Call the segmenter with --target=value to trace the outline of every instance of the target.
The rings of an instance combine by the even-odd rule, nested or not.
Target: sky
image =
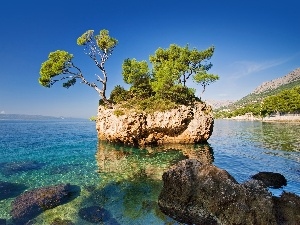
[[[215,51],[211,61],[214,67],[208,72],[219,75],[220,80],[207,87],[201,99],[208,100],[238,100],[250,93],[263,82],[272,80],[287,74],[300,66],[300,15],[299,10],[300,2],[296,0],[275,1],[267,0],[213,0],[209,1],[197,0],[166,0],[140,1],[136,0],[119,1],[87,0],[83,1],[73,0],[46,0],[42,1],[34,0],[2,0],[0,10],[0,113],[41,115],[86,118],[96,115],[99,97],[96,91],[84,84],[79,83],[68,89],[63,88],[61,83],[57,83],[51,88],[42,87],[38,82],[40,68],[50,52],[58,50],[64,50],[74,55],[74,64],[81,68],[87,80],[94,82],[96,78],[95,74],[101,74],[88,56],[84,54],[83,47],[76,44],[76,39],[88,30],[95,30],[95,34],[104,29],[109,30],[111,36],[118,40],[118,44],[113,53],[106,63],[106,69],[108,74],[107,97],[116,84],[127,88],[123,80],[121,72],[123,60],[127,58],[134,58],[149,61],[149,55],[153,55],[157,48],[168,48],[170,44],[177,44],[184,47],[187,43],[191,48],[202,50],[215,45]],[[197,89],[196,95],[200,95],[202,88],[191,81],[187,85]]]

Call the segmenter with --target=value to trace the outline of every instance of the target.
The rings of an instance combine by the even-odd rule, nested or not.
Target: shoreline
[[[253,116],[251,115],[242,115],[244,116],[239,116],[228,118],[223,118],[221,119],[231,120],[235,120],[252,121],[270,122],[291,122],[300,123],[300,115],[290,116],[291,115],[285,116],[271,116],[262,118]]]

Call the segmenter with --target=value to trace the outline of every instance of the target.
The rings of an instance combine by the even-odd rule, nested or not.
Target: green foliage
[[[129,59],[125,59],[122,65],[122,73],[124,81],[128,84],[132,84],[133,86],[137,86],[141,83],[143,83],[143,80],[146,78],[150,79],[149,78],[149,70],[148,65],[146,61],[142,61],[140,62],[135,59],[131,59],[127,58]]]
[[[208,74],[205,70],[203,70],[199,72],[193,76],[193,80],[197,83],[201,85],[203,88],[202,94],[203,92],[204,94],[204,92],[206,88],[206,86],[207,86],[216,81],[219,80],[219,76],[217,75],[212,74]]]
[[[150,61],[153,65],[153,75],[152,86],[153,90],[161,96],[164,96],[168,90],[169,90],[175,85],[181,84],[186,87],[186,82],[191,76],[208,71],[213,65],[208,61],[214,53],[214,47],[211,47],[203,51],[199,51],[195,49],[190,50],[188,46],[183,47],[173,44],[172,43],[168,49],[164,49],[160,48],[156,50],[155,54],[150,56]],[[207,85],[207,82],[203,83],[203,84]],[[200,78],[198,74],[196,77]],[[200,82],[197,78],[196,80]]]
[[[76,78],[73,78],[67,81],[68,82],[63,83],[63,87],[68,88],[72,86],[76,83]]]
[[[300,80],[283,85],[279,86],[278,88],[269,90],[258,94],[254,93],[249,94],[238,101],[225,108],[231,111],[233,111],[237,109],[245,106],[249,104],[258,103],[260,103],[265,98],[269,96],[278,94],[282,91],[287,90],[289,90],[295,87],[300,86]],[[220,110],[224,110],[224,108],[220,108]]]
[[[265,115],[269,115],[276,112],[281,113],[287,113],[300,112],[300,86],[296,86],[298,87],[295,87],[290,90],[285,90],[275,95],[270,96],[265,98],[262,103],[262,114]]]
[[[77,44],[80,45],[85,45],[92,40],[93,36],[94,30],[89,30],[87,31],[80,36],[77,40]]]
[[[63,87],[68,88],[76,84],[78,79],[83,83],[95,89],[101,97],[99,104],[104,104],[111,107],[113,103],[122,104],[128,108],[135,108],[138,110],[165,110],[178,104],[191,104],[195,101],[200,101],[195,95],[196,90],[186,86],[187,80],[192,76],[194,80],[202,85],[204,89],[208,85],[220,78],[216,75],[206,73],[213,66],[209,61],[214,52],[214,46],[202,51],[195,49],[189,49],[188,45],[183,48],[175,44],[171,44],[169,48],[165,49],[159,48],[155,53],[148,58],[153,67],[150,71],[147,61],[138,61],[135,59],[125,59],[122,65],[122,73],[124,81],[130,85],[129,91],[118,85],[113,89],[108,100],[105,93],[106,92],[107,74],[104,65],[118,43],[116,39],[110,36],[108,30],[101,30],[99,35],[94,35],[94,30],[88,30],[77,38],[77,44],[84,47],[84,51],[94,62],[96,66],[100,69],[102,76],[96,74],[97,80],[102,85],[100,89],[95,82],[89,82],[83,75],[79,68],[72,63],[73,55],[65,51],[58,50],[49,54],[48,60],[41,65],[39,83],[46,87],[51,87],[56,81],[63,81]]]
[[[106,99],[106,95],[107,75],[104,65],[106,61],[112,53],[118,41],[114,38],[110,37],[108,30],[101,30],[99,35],[94,35],[94,30],[88,30],[81,35],[77,40],[77,44],[85,47],[84,49],[86,53],[94,62],[96,66],[101,70],[102,76],[96,74],[97,77],[97,81],[101,83],[102,88],[99,88],[95,82],[89,82],[83,75],[80,69],[74,65],[72,61],[73,55],[65,51],[58,50],[50,53],[48,59],[41,65],[39,81],[40,84],[45,87],[51,87],[55,82],[64,80],[63,87],[68,88],[74,85],[79,78],[82,82],[97,91],[100,96],[105,104],[111,107],[111,103]]]
[[[173,44],[167,49],[158,48],[155,53],[149,57],[153,67],[151,73],[146,61],[138,61],[135,59],[125,59],[122,66],[122,73],[124,81],[131,86],[128,92],[130,101],[131,105],[135,105],[136,108],[146,110],[157,108],[157,110],[164,110],[177,104],[189,104],[200,100],[195,95],[196,89],[186,87],[186,81],[194,74],[196,81],[204,85],[204,87],[215,81],[219,78],[217,75],[208,74],[205,72],[213,66],[208,60],[212,57],[214,51],[214,47],[211,47],[203,51],[199,51],[195,49],[190,50],[188,46],[183,47]],[[207,76],[200,77],[200,73]],[[140,103],[134,103],[138,99]],[[165,105],[161,103],[165,101]]]
[[[123,79],[127,84],[131,84],[130,93],[131,96],[136,98],[143,99],[150,97],[153,93],[152,86],[151,88],[150,81],[150,74],[147,62],[145,61],[140,61],[140,62],[135,59],[125,59],[122,65],[122,71]]]
[[[101,30],[99,35],[96,35],[95,38],[98,46],[102,51],[106,51],[106,50],[114,48],[117,45],[118,41],[116,39],[109,36],[109,31],[107,30]]]
[[[290,89],[285,89],[274,95],[266,96],[268,97],[263,98],[261,102],[253,103],[249,103],[230,111],[225,111],[219,110],[215,112],[215,118],[228,118],[241,115],[245,115],[247,113],[251,113],[255,116],[263,116],[270,115],[274,113],[300,113],[300,86],[296,86]]]
[[[162,98],[162,99],[172,101],[177,104],[183,104],[185,105],[196,100],[195,93],[196,90],[195,89],[186,87],[180,84],[176,85],[174,85],[169,88],[171,89],[165,90],[164,95]]]
[[[128,95],[129,93],[124,88],[119,85],[117,85],[117,87],[116,85],[112,91],[111,90],[110,96],[110,100],[115,103],[119,103],[123,101],[126,101],[127,100],[129,96]]]
[[[73,57],[73,55],[68,53],[68,52],[60,50],[58,50],[54,52],[49,53],[48,60],[42,63],[40,71],[39,83],[43,86],[49,88],[57,80],[53,80],[53,78],[61,74],[63,74],[68,73],[73,66],[72,62],[71,61]],[[74,81],[70,81],[68,84],[68,80],[65,85],[67,87],[68,87],[75,83]]]
[[[91,121],[96,121],[97,120],[97,116],[92,116],[88,119]]]
[[[123,115],[126,113],[124,111],[120,109],[115,109],[117,110],[114,110],[113,114],[117,116],[118,117]]]
[[[173,108],[176,107],[176,103],[172,101],[159,98],[155,96],[151,96],[151,97],[145,99],[139,100],[135,98],[130,99],[123,103],[122,105],[123,107],[131,110],[140,111],[144,111],[148,113],[153,113],[157,111],[165,111]]]
[[[101,30],[99,35],[95,35],[94,37],[94,30],[89,30],[82,34],[77,40],[77,44],[80,45],[87,45],[91,43],[92,42],[93,44],[93,39],[95,39],[97,45],[101,51],[106,52],[112,49],[116,46],[118,42],[116,39],[109,36],[109,31],[104,29],[102,30]],[[91,49],[89,50],[94,50],[92,49]]]

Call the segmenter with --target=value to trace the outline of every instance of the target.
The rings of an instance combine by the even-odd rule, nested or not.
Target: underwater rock
[[[282,188],[280,187],[285,186],[287,185],[287,181],[285,177],[281,174],[280,173],[268,172],[260,172],[250,177],[253,179],[262,181],[267,187],[278,188]]]
[[[79,211],[79,217],[91,223],[107,222],[108,221],[111,219],[111,215],[110,212],[105,209],[98,206],[92,206],[85,208],[81,208]]]
[[[10,176],[13,175],[17,173],[40,169],[46,164],[34,161],[23,161],[21,162],[8,162],[0,163],[0,173],[1,173],[6,176]]]
[[[70,220],[64,220],[60,218],[55,218],[50,225],[76,225]]]
[[[112,218],[106,222],[105,225],[120,225],[120,224],[116,219]]]
[[[11,214],[13,221],[17,224],[24,224],[44,211],[65,203],[69,201],[78,196],[80,189],[78,186],[67,184],[61,184],[59,185],[51,186],[39,188],[28,191],[25,192],[16,198],[12,203],[12,207]]]
[[[8,198],[12,198],[17,196],[21,194],[27,188],[26,186],[22,184],[6,182],[0,181],[0,200],[3,200]]]
[[[0,225],[6,225],[6,220],[4,219],[0,219]]]
[[[164,213],[178,221],[190,224],[253,224],[257,225],[276,224],[274,205],[272,199],[272,195],[260,181],[255,180],[251,180],[240,185],[227,171],[220,169],[213,165],[203,164],[194,159],[189,159],[182,161],[163,174],[163,188],[160,194],[158,203],[160,208]]]
[[[100,105],[98,109],[98,113],[96,127],[98,134],[98,138],[101,140],[106,140],[110,142],[116,142],[134,146],[157,145],[173,143],[180,143],[184,144],[189,143],[202,143],[207,141],[212,134],[214,121],[211,107],[203,103],[196,103],[192,106],[180,105],[173,109],[163,112],[155,112],[151,114],[148,114],[144,112],[136,112],[119,108],[115,105],[113,109],[108,109]],[[115,115],[116,110],[124,112],[124,115]]]
[[[73,167],[70,165],[59,165],[61,166],[56,166],[50,169],[49,174],[53,175],[60,174],[65,174],[73,170]]]

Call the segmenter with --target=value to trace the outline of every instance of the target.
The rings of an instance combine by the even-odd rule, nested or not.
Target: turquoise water
[[[279,172],[287,178],[288,185],[280,189],[272,189],[273,195],[279,195],[283,190],[293,192],[300,195],[300,124],[278,123],[244,122],[220,120],[215,121],[214,132],[207,144],[197,145],[171,145],[162,147],[141,149],[110,144],[103,142],[98,142],[94,122],[82,120],[46,120],[42,121],[0,120],[0,181],[15,183],[23,185],[22,191],[45,186],[66,183],[80,186],[81,191],[79,196],[73,200],[65,204],[44,212],[32,220],[32,224],[50,224],[56,219],[70,220],[75,224],[125,224],[180,224],[160,212],[157,206],[157,199],[162,186],[161,175],[167,168],[180,160],[188,158],[196,158],[216,165],[232,174],[239,182],[243,182],[259,171]],[[11,203],[16,196],[0,196],[0,219],[5,219],[7,224],[13,224],[10,217]],[[87,213],[100,208],[105,209],[106,219],[101,222],[89,217]]]

